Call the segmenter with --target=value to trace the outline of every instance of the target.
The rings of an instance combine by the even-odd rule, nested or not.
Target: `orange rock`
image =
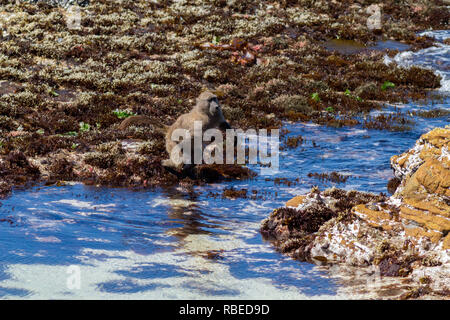
[[[425,212],[427,211],[412,209],[405,206],[400,207],[400,217],[409,220],[414,221],[425,227],[430,230],[436,230],[442,232],[450,230],[450,219]]]
[[[390,223],[392,216],[388,213],[382,210],[374,210],[367,208],[365,204],[361,204],[352,208],[352,212],[361,218],[368,222],[369,225],[376,228],[380,227],[387,231],[389,231],[393,229]]]
[[[430,212],[432,214],[450,218],[450,207],[444,198],[450,196],[450,169],[444,167],[444,165],[438,160],[434,158],[428,158],[411,177],[406,177],[403,183],[403,188],[399,194],[403,199],[404,203],[408,204],[409,206]]]
[[[401,156],[395,155],[391,157],[391,162],[395,162],[396,163],[402,167],[404,167],[404,165],[406,161],[410,157],[406,156],[403,156],[403,158],[401,154]]]
[[[367,208],[365,204],[361,204],[354,207],[353,208],[353,212],[357,214],[359,216],[364,215],[367,220],[371,220],[376,222],[380,222],[383,220],[391,220],[391,215],[383,211],[375,210],[374,210]]]
[[[416,237],[416,238],[427,237],[433,242],[436,243],[441,239],[442,235],[440,232],[432,231],[428,231],[422,228],[418,227],[413,227],[415,228],[405,228],[405,232],[407,236]]]
[[[434,146],[440,149],[444,146],[449,146],[450,142],[450,129],[444,128],[436,128],[431,131],[422,135],[421,139],[428,142]]]
[[[418,209],[430,212],[431,214],[444,216],[445,217],[450,218],[450,210],[448,206],[441,200],[436,197],[437,198],[430,197],[430,198],[423,201],[415,199],[409,198],[405,198],[403,199],[404,203],[412,207],[414,207]]]
[[[443,249],[445,250],[450,249],[450,234],[446,234],[448,235],[444,238],[443,243]]]
[[[450,159],[442,155],[445,147],[448,151],[450,148],[450,129],[446,128],[435,128],[435,129],[425,134],[423,134],[416,144],[416,146],[420,146],[420,149],[412,149],[402,154],[391,157],[391,163],[400,167],[401,168],[406,168],[411,163],[421,164],[417,160],[417,155],[421,160],[425,161],[431,158],[435,159],[439,159],[442,165],[448,169],[450,166]]]
[[[420,167],[414,175],[419,183],[424,186],[428,193],[434,193],[442,195],[450,196],[450,169],[444,167],[442,163],[436,159],[429,159],[424,163]]]
[[[292,207],[296,208],[297,207],[301,204],[302,204],[305,198],[305,196],[300,195],[293,198],[286,202],[286,206],[288,207]]]

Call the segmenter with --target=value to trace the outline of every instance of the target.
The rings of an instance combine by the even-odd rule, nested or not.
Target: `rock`
[[[401,218],[417,224],[424,230],[416,235],[433,234],[432,239],[436,240],[436,234],[446,235],[450,230],[450,155],[449,151],[450,143],[450,128],[435,128],[435,129],[421,136],[414,147],[407,152],[399,156],[395,156],[391,158],[391,164],[394,170],[394,174],[402,179],[400,185],[392,198],[399,203],[400,214]]]
[[[363,99],[376,99],[379,93],[380,89],[375,82],[370,82],[360,86],[355,89],[355,95]]]
[[[446,234],[448,235],[444,238],[443,243],[443,249],[445,250],[450,249],[450,234]]]
[[[11,191],[11,185],[6,182],[0,180],[0,199],[1,199],[7,196]]]
[[[266,238],[274,239],[281,251],[301,260],[311,261],[318,256],[327,261],[345,261],[346,257],[363,263],[370,258],[363,251],[358,258],[346,251],[355,249],[354,245],[349,241],[349,247],[344,248],[342,244],[347,241],[338,234],[342,232],[354,232],[356,225],[350,223],[357,218],[350,215],[351,209],[358,204],[385,200],[385,197],[354,191],[347,191],[335,188],[320,192],[317,188],[313,188],[307,195],[294,197],[286,203],[286,207],[277,209],[262,223],[261,232]],[[330,231],[337,227],[340,231]]]
[[[401,179],[406,176],[414,172],[429,158],[439,159],[447,169],[450,165],[450,153],[449,149],[450,145],[450,128],[436,128],[431,131],[421,136],[412,149],[398,156],[391,157],[391,165],[394,171],[395,176]]]
[[[273,100],[274,105],[281,107],[287,111],[291,111],[298,112],[305,114],[309,114],[313,112],[313,108],[309,105],[308,100],[309,99],[304,96],[298,95],[291,95],[293,96],[286,95],[282,95]]]
[[[419,239],[426,238],[435,244],[442,242],[443,238],[450,230],[450,208],[449,204],[450,190],[449,149],[450,139],[450,129],[442,128],[437,128],[423,135],[413,148],[399,156],[392,156],[391,163],[395,175],[401,181],[395,193],[388,201],[393,205],[382,208],[380,205],[378,210],[369,210],[363,206],[358,206],[353,209],[355,214],[364,219],[374,226],[385,230],[395,228],[401,232],[405,232],[405,236]]]
[[[298,196],[297,196],[291,199],[286,203],[286,207],[292,207],[296,208],[304,202],[305,196],[300,196],[302,195]]]
[[[312,262],[338,265],[357,266],[361,268],[376,267],[381,276],[396,277],[408,277],[412,284],[422,285],[419,280],[426,271],[435,287],[426,294],[446,295],[448,283],[442,289],[442,279],[449,279],[450,273],[450,127],[435,129],[421,136],[413,148],[401,155],[392,157],[391,164],[397,179],[398,186],[391,198],[353,191],[346,191],[334,188],[321,192],[315,188],[306,195],[299,195],[286,202],[286,207],[277,209],[263,223],[261,229],[263,236],[270,237],[281,251],[295,258]]]
[[[365,219],[374,226],[388,229],[394,226],[399,230],[405,232],[406,236],[418,239],[426,238],[436,244],[440,243],[450,230],[450,155],[448,151],[450,146],[450,128],[437,128],[421,136],[413,148],[399,156],[394,156],[390,159],[395,176],[401,181],[396,191],[389,201],[393,206],[383,208],[373,211],[361,206],[355,207],[354,212],[359,216]]]

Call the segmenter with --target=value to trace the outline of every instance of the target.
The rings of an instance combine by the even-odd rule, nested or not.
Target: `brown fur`
[[[145,116],[139,115],[135,116],[132,116],[127,118],[122,121],[118,128],[120,130],[124,130],[129,127],[134,125],[135,126],[149,125],[154,126],[155,126],[159,128],[162,126],[160,124],[156,124],[153,120]]]
[[[170,156],[172,150],[177,144],[177,142],[172,141],[171,137],[174,130],[179,129],[185,129],[189,131],[193,140],[194,137],[194,121],[202,121],[202,129],[205,130],[213,128],[226,129],[231,127],[225,119],[216,95],[215,95],[209,91],[202,92],[197,99],[196,104],[190,112],[179,117],[172,126],[170,126],[166,134],[166,150]],[[163,166],[175,167],[171,160],[169,158],[163,162]]]
[[[194,121],[201,121],[203,130],[214,128],[225,129],[231,128],[230,126],[224,117],[216,95],[215,95],[209,91],[202,92],[197,99],[196,104],[190,112],[182,115],[169,127],[163,128],[166,132],[166,150],[170,157],[171,152],[178,143],[171,140],[173,131],[177,129],[185,129],[189,131],[193,140],[194,135]],[[161,129],[161,125],[156,123],[151,119],[145,116],[133,116],[126,119],[119,125],[119,129],[123,130],[132,125],[152,125],[157,129]],[[163,161],[163,165],[167,167],[176,167],[170,159],[168,159]]]

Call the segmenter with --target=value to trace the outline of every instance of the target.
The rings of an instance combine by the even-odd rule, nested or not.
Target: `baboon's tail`
[[[127,118],[122,121],[118,128],[120,130],[124,130],[129,127],[132,126],[136,126],[149,125],[153,126],[155,130],[160,131],[163,133],[167,132],[168,127],[146,116],[140,115],[135,115],[137,116],[132,116]]]

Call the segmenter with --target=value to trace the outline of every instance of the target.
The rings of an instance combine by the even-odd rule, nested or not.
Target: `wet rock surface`
[[[297,259],[335,267],[334,272],[342,277],[344,283],[351,287],[356,284],[348,280],[349,272],[344,269],[350,266],[354,269],[372,270],[380,277],[401,277],[401,281],[371,288],[379,293],[387,287],[398,290],[389,298],[450,297],[448,279],[450,275],[450,240],[449,236],[450,226],[449,188],[450,176],[448,149],[450,142],[450,128],[436,128],[420,137],[415,146],[401,155],[392,157],[391,164],[395,174],[401,180],[395,192],[391,197],[344,190],[334,188],[321,192],[316,188],[306,195],[296,197],[287,202],[285,207],[274,210],[269,217],[262,222],[261,232],[265,238],[271,240],[280,251]]]
[[[427,236],[435,243],[441,242],[444,250],[450,249],[447,237],[450,230],[450,208],[449,204],[450,194],[450,159],[448,151],[450,146],[450,128],[436,128],[421,136],[413,148],[403,154],[391,157],[391,163],[395,176],[401,181],[390,201],[397,203],[400,218],[409,222],[405,229],[406,235]]]

